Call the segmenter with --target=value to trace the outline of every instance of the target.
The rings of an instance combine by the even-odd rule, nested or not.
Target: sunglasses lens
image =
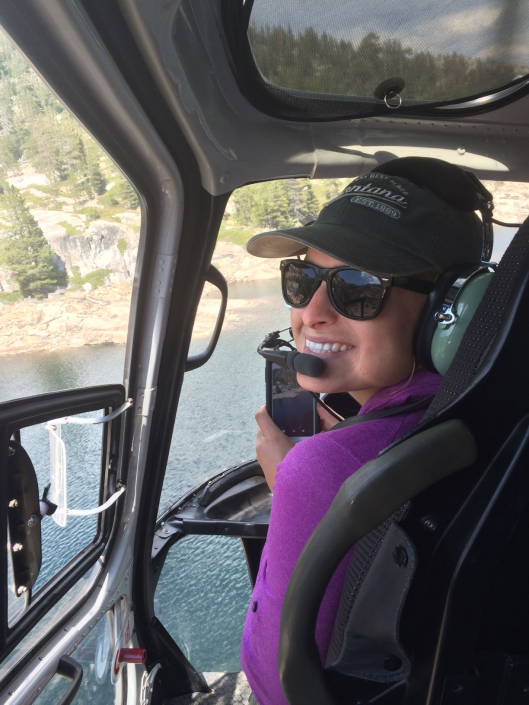
[[[336,309],[345,316],[354,319],[367,319],[376,316],[379,312],[383,296],[384,290],[381,280],[374,275],[357,270],[345,268],[334,273],[330,282],[329,291],[333,303]],[[317,269],[307,263],[284,261],[282,265],[282,275],[283,293],[286,303],[292,306],[304,306],[308,303],[320,281],[317,277]]]
[[[360,319],[366,319],[376,316],[380,308],[384,289],[379,278],[369,273],[351,269],[337,271],[332,278],[331,287],[333,302],[340,312],[351,318]]]
[[[287,262],[282,270],[283,282],[283,292],[285,300],[288,304],[295,306],[304,305],[310,298],[314,290],[316,278],[316,273],[312,268],[305,265],[302,262],[298,263]]]

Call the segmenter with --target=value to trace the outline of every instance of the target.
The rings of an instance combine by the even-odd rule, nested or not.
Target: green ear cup
[[[449,323],[439,323],[433,335],[431,349],[431,357],[434,365],[440,374],[445,375],[456,353],[463,336],[494,274],[489,271],[481,271],[469,279],[461,288],[456,297],[452,306],[452,312],[455,316],[454,321]]]

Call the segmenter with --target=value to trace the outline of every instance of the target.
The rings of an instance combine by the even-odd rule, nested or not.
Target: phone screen
[[[288,436],[293,439],[299,439],[311,436],[317,431],[317,421],[319,421],[315,408],[316,402],[312,394],[299,386],[296,379],[296,372],[271,364],[269,386],[270,384],[271,412],[272,418],[278,427]]]

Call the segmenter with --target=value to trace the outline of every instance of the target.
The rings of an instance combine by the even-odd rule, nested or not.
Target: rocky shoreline
[[[0,303],[0,356],[39,351],[52,351],[91,345],[125,345],[128,329],[132,283],[138,248],[141,217],[139,212],[121,213],[115,216],[117,222],[99,220],[88,224],[86,216],[73,213],[73,205],[64,203],[62,211],[32,210],[57,258],[70,277],[75,271],[80,278],[98,271],[106,282],[92,291],[67,289],[42,300],[26,300],[13,303]],[[225,240],[218,240],[212,262],[224,275],[228,282],[239,282],[271,279],[279,277],[279,261],[253,258],[241,247]],[[529,192],[524,184],[505,182],[484,182],[493,193],[496,204],[495,216],[501,220],[519,222],[524,220],[529,210]],[[210,335],[216,320],[219,302],[207,287],[196,320],[192,338],[204,338]],[[236,327],[252,310],[252,300],[234,299],[229,302],[224,328]],[[21,189],[25,184],[28,193],[34,191],[27,184],[45,183],[45,177],[35,173],[24,173],[9,180]],[[9,274],[0,269],[0,291],[8,293],[17,290]]]
[[[132,288],[130,281],[117,280],[89,292],[81,290],[65,290],[57,297],[39,300],[24,300],[9,304],[0,304],[0,356],[40,351],[55,351],[69,348],[109,344],[120,345],[126,344]],[[278,263],[273,260],[260,260],[249,255],[240,247],[227,242],[219,242],[212,261],[222,272],[229,282],[277,278],[279,274]],[[192,338],[204,338],[209,336],[215,324],[220,301],[211,296],[212,287],[206,289],[198,311]],[[230,303],[223,328],[228,329],[238,324],[245,312],[251,310],[252,302],[245,299],[232,299]]]

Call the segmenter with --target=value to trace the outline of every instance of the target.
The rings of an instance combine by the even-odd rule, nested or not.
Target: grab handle
[[[69,705],[71,704],[81,685],[83,676],[83,668],[76,660],[64,654],[59,661],[56,673],[61,676],[71,681],[71,684],[56,705]]]
[[[206,281],[214,285],[220,290],[222,298],[221,304],[213,333],[206,350],[198,354],[187,357],[185,369],[186,372],[196,369],[202,366],[209,360],[215,349],[222,327],[226,310],[228,298],[228,288],[226,280],[222,273],[213,265],[210,264],[206,277]]]

